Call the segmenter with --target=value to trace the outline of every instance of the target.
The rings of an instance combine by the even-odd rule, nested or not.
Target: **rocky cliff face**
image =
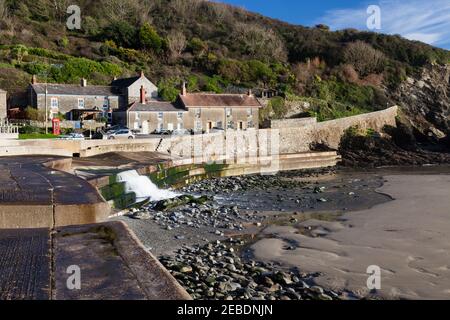
[[[398,89],[391,93],[390,97],[394,103],[397,103],[414,129],[414,132],[419,140],[432,142],[443,141],[449,138],[450,130],[450,66],[429,65],[424,68],[421,73],[414,77],[407,78],[407,80],[398,87]]]

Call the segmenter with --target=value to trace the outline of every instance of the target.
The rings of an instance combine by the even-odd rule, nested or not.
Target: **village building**
[[[135,77],[120,79],[114,79],[109,86],[88,85],[86,80],[82,79],[79,85],[39,83],[35,75],[29,87],[29,105],[43,111],[47,111],[50,119],[59,114],[64,114],[68,120],[77,120],[84,119],[88,116],[95,118],[103,117],[107,119],[108,123],[122,125],[143,134],[148,134],[165,130],[170,131],[186,129],[196,132],[209,132],[214,129],[219,130],[245,130],[259,127],[259,111],[261,104],[251,92],[242,94],[188,93],[184,83],[176,101],[172,103],[160,100],[158,96],[158,88],[142,73]]]
[[[262,106],[252,93],[244,94],[188,93],[184,83],[177,100],[173,103],[156,100],[153,96],[149,96],[145,88],[141,87],[140,93],[141,93],[140,101],[131,103],[125,110],[118,110],[114,112],[114,122],[118,123],[144,134],[155,132],[160,132],[164,130],[170,131],[186,129],[196,132],[209,132],[212,130],[240,130],[255,129],[259,127],[259,110]]]
[[[43,111],[47,111],[50,119],[59,114],[64,114],[68,120],[79,120],[83,115],[90,114],[98,114],[112,122],[112,114],[114,110],[123,109],[133,102],[139,100],[141,86],[154,97],[157,97],[157,88],[142,72],[139,76],[121,79],[114,79],[109,86],[89,85],[86,79],[82,79],[79,85],[44,83],[39,83],[37,77],[33,76],[32,82],[28,89],[29,105]]]

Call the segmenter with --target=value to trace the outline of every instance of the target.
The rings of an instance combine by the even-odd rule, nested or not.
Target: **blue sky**
[[[399,34],[409,39],[422,41],[443,48],[450,49],[450,0],[347,0],[318,0],[312,1],[290,0],[215,0],[243,7],[248,10],[295,24],[310,26],[320,23],[328,24],[333,30],[347,28],[356,28],[362,30],[367,30],[366,22],[368,15],[366,11],[369,5],[378,5],[381,10],[381,28],[380,32],[392,34]]]

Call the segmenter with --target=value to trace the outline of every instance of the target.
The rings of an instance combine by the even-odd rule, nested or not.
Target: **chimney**
[[[186,82],[184,80],[182,83],[181,94],[182,96],[186,96],[187,94]]]
[[[145,77],[144,71],[142,70],[141,70],[140,75],[141,79],[143,77]]]
[[[117,79],[117,77],[115,75],[113,78],[113,81],[116,81]]]
[[[249,89],[248,92],[248,96],[253,97],[253,94],[252,89]]]
[[[37,84],[38,83],[37,78],[36,74],[35,76],[34,74],[32,77],[32,84]]]
[[[143,85],[142,84],[140,91],[140,102],[141,104],[145,104],[146,102],[146,91]]]
[[[81,86],[83,87],[87,87],[87,80],[84,78],[82,78],[81,81]]]

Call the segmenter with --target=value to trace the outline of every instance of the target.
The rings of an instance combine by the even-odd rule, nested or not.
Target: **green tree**
[[[106,27],[103,33],[103,40],[113,40],[117,45],[128,48],[132,48],[136,46],[136,29],[125,21],[119,21],[115,22]]]
[[[179,80],[174,78],[169,78],[171,79],[165,79],[161,80],[158,84],[158,92],[161,98],[166,101],[174,102],[177,98],[180,92],[180,90],[178,87],[180,82]]]
[[[140,28],[139,33],[139,40],[141,47],[148,50],[152,50],[156,52],[160,52],[163,46],[163,41],[156,31],[153,26],[152,26],[148,23],[146,23]]]

